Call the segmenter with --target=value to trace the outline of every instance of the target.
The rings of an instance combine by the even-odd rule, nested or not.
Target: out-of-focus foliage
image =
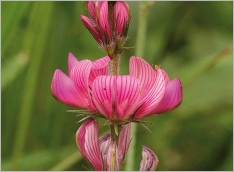
[[[171,78],[178,77],[182,80],[184,99],[179,108],[166,114],[158,115],[148,119],[154,125],[147,125],[154,134],[153,136],[143,128],[139,127],[137,131],[136,160],[136,166],[134,170],[138,170],[141,157],[142,145],[146,145],[154,151],[160,160],[158,170],[233,170],[233,118],[232,114],[233,106],[232,84],[233,80],[232,72],[233,66],[232,54],[233,22],[233,2],[198,2],[157,2],[150,8],[148,22],[144,59],[153,65],[160,64],[167,72]],[[51,96],[50,89],[51,80],[54,70],[58,68],[67,72],[67,56],[70,51],[80,60],[87,58],[92,61],[105,55],[88,31],[83,25],[79,18],[80,14],[88,14],[82,2],[5,2],[1,2],[2,18],[2,49],[1,60],[2,66],[1,141],[2,170],[85,170],[86,163],[82,159],[75,144],[75,133],[79,126],[76,122],[80,119],[74,114],[65,112],[69,109],[74,109],[58,102]],[[131,19],[129,31],[130,38],[126,45],[131,48],[135,46],[138,16],[138,2],[129,2],[131,10]],[[120,73],[124,74],[128,73],[128,59],[134,55],[135,49],[127,49],[122,53]],[[100,133],[107,133],[107,126],[100,126]],[[105,120],[99,120],[102,125]]]

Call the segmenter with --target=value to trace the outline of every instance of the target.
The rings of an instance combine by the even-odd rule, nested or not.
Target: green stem
[[[119,68],[120,54],[115,54],[114,53],[113,58],[111,61],[111,75],[118,75],[119,73]]]
[[[139,13],[138,17],[139,17],[137,36],[136,49],[136,56],[141,57],[143,57],[144,47],[144,46],[146,43],[145,38],[146,38],[147,20],[147,16],[149,7],[154,3],[152,2],[139,2]],[[127,154],[126,163],[126,169],[124,170],[129,171],[134,170],[135,164],[135,160],[136,160],[135,156],[135,152],[137,136],[137,124],[133,123],[131,125],[131,143]]]

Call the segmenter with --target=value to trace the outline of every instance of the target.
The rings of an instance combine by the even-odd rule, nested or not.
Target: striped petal
[[[134,117],[134,119],[139,119],[147,116],[152,115],[152,110],[156,108],[161,101],[164,95],[165,89],[165,84],[163,76],[161,72],[159,70],[158,72],[158,76],[153,87],[149,90],[148,94],[144,95],[146,96],[141,98],[141,100],[144,100],[144,102],[141,101],[142,105],[141,106],[135,114]]]
[[[129,118],[136,109],[137,101],[139,96],[140,90],[138,82],[136,78],[131,76],[99,76],[94,80],[93,85],[93,96],[95,104],[99,111],[105,116],[109,119],[120,119],[120,120]]]
[[[102,156],[103,161],[104,163],[104,167],[108,166],[107,165],[107,154],[111,143],[111,139],[110,134],[107,134],[105,135],[100,138],[99,139],[100,148]]]
[[[149,64],[144,60],[138,57],[132,56],[130,59],[130,74],[131,76],[135,76],[138,80],[140,85],[141,91],[141,96],[142,98],[140,104],[143,102],[149,92],[155,84],[155,82],[157,78],[157,74]]]
[[[108,64],[110,60],[109,56],[105,56],[105,57],[99,59],[94,61],[95,62],[92,62],[91,72],[90,73],[89,79],[89,83],[91,86],[93,81],[97,76],[104,75],[108,75],[108,68],[109,68]]]
[[[99,171],[103,170],[102,165],[102,160],[101,153],[99,145],[98,134],[98,123],[91,118],[87,120],[81,125],[76,134],[76,143],[82,155],[87,162],[90,163],[95,170]]]
[[[70,106],[73,106],[81,108],[87,108],[89,104],[88,105],[88,101],[87,97],[72,80],[61,71],[62,70],[57,69],[54,73],[52,80],[51,87],[51,91],[53,96],[59,101]]]
[[[121,131],[119,136],[118,149],[118,159],[120,164],[122,164],[124,161],[125,156],[128,150],[130,143],[130,136],[131,124],[129,123],[125,125],[124,125]]]
[[[103,36],[107,36],[106,33],[108,34],[108,38],[111,40],[112,40],[112,36],[111,29],[109,24],[108,13],[108,2],[106,1],[98,1],[96,4],[97,9],[98,13],[97,19],[101,35]]]
[[[69,53],[68,56],[68,76],[70,76],[70,72],[73,67],[79,62],[72,53]]]
[[[99,44],[100,45],[102,46],[102,43],[101,38],[97,30],[94,26],[94,24],[88,17],[81,15],[80,17],[82,21],[85,26],[90,32],[95,39]]]
[[[177,78],[174,79],[166,84],[166,89],[163,97],[161,101],[155,109],[153,109],[151,113],[156,114],[163,113],[171,110],[177,107],[181,104],[183,96],[182,93],[182,88],[180,80]]]
[[[116,143],[113,141],[112,141],[109,147],[106,160],[107,167],[106,170],[109,171],[119,171],[118,153],[118,151]]]
[[[139,171],[152,171],[156,170],[159,161],[157,157],[151,149],[145,146],[143,146],[142,157],[142,159],[140,163],[140,167]]]
[[[84,93],[87,97],[89,97],[89,93],[88,80],[91,69],[91,65],[92,65],[91,61],[87,60],[82,60],[73,67],[70,73],[70,77]]]

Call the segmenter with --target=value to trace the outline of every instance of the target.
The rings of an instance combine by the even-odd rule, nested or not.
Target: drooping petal
[[[121,120],[124,119],[128,119],[133,113],[136,110],[137,106],[137,100],[139,96],[140,90],[138,82],[136,78],[131,76],[100,76],[95,79],[93,83],[93,96],[95,104],[99,111],[109,119],[114,119],[116,118]]]
[[[98,42],[101,47],[102,45],[102,43],[101,38],[97,30],[94,25],[94,23],[87,17],[82,15],[80,16],[82,21],[86,27],[90,32],[97,42]]]
[[[95,170],[99,171],[103,170],[102,165],[102,159],[101,154],[98,137],[98,123],[91,118],[87,120],[81,125],[76,134],[76,143],[81,153],[85,160],[91,164]]]
[[[111,143],[111,139],[110,134],[107,134],[105,135],[100,138],[99,139],[100,148],[102,156],[103,161],[104,163],[104,167],[108,166],[107,165],[106,162],[107,164],[107,154]]]
[[[68,76],[70,76],[70,72],[73,67],[79,62],[72,53],[69,53],[68,56]]]
[[[97,60],[96,60],[93,62],[92,63],[91,71],[89,77],[89,84],[92,85],[94,79],[99,76],[102,75],[108,75],[108,68],[109,68],[108,64],[110,60],[109,56],[106,56],[101,58]]]
[[[89,105],[87,97],[72,80],[61,71],[62,70],[57,69],[54,73],[52,80],[51,87],[51,91],[53,96],[59,101],[70,106],[75,106],[81,108],[87,108]]]
[[[106,170],[109,171],[119,171],[119,167],[118,154],[118,149],[116,143],[113,141],[112,141],[109,147],[106,160],[107,168]]]
[[[182,88],[180,80],[177,78],[174,79],[166,84],[166,89],[164,95],[162,99],[155,109],[152,110],[151,114],[157,114],[166,112],[171,110],[177,107],[181,104],[183,96],[182,93]]]
[[[152,171],[156,170],[159,161],[157,157],[151,149],[145,146],[143,146],[142,155],[142,159],[140,163],[140,167],[139,171]]]
[[[147,116],[152,115],[152,110],[156,108],[161,101],[164,95],[165,91],[165,83],[163,75],[161,71],[154,71],[157,76],[156,80],[153,82],[155,82],[153,86],[149,91],[148,89],[148,93],[144,95],[141,95],[141,99],[140,104],[142,104],[141,106],[135,114],[134,117],[134,119],[139,119]]]
[[[124,161],[125,156],[128,150],[130,143],[130,136],[131,124],[129,123],[127,124],[125,124],[122,129],[119,136],[118,149],[118,156],[119,164],[122,164]]]

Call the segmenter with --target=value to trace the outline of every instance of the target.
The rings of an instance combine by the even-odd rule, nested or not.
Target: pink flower
[[[130,11],[129,7],[127,3],[122,1],[121,2],[117,1],[118,2],[98,1],[88,1],[86,4],[88,12],[89,12],[90,18],[89,18],[85,16],[81,15],[81,19],[82,21],[86,27],[90,32],[101,47],[106,50],[106,51],[110,58],[112,58],[113,53],[116,52],[121,52],[125,43],[127,39],[127,35],[130,18]]]
[[[101,171],[102,170],[119,170],[120,165],[122,164],[124,160],[124,156],[126,153],[128,149],[130,142],[130,124],[127,124],[123,126],[123,128],[120,133],[119,142],[118,141],[119,146],[118,147],[115,141],[114,141],[110,138],[110,134],[108,134],[98,139],[98,125],[97,121],[96,121],[91,118],[90,118],[83,123],[78,130],[76,134],[76,142],[79,150],[84,158],[93,168],[95,170]]]
[[[87,60],[77,61],[74,56],[70,53],[68,59],[68,77],[61,71],[57,69],[54,74],[51,86],[52,95],[58,100],[65,104],[85,109],[91,112],[102,115],[109,120],[119,122],[123,121],[127,122],[136,120],[156,114],[167,112],[179,106],[182,101],[182,87],[179,79],[177,78],[170,80],[166,72],[160,68],[154,69],[144,60],[138,57],[130,57],[130,75],[114,76],[108,75],[108,64],[109,60],[108,56],[104,57],[93,62]]]

